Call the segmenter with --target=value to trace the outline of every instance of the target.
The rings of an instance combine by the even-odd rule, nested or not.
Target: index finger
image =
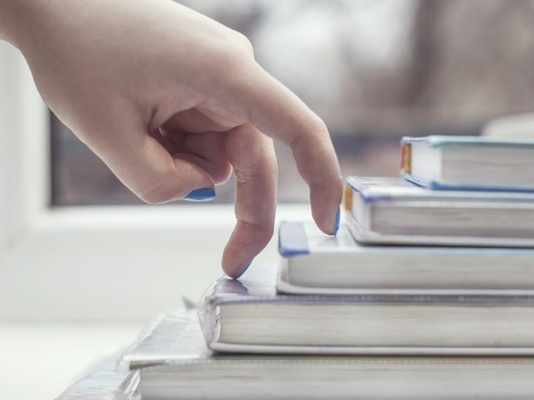
[[[267,245],[273,234],[276,204],[277,180],[277,165],[272,140],[266,136],[262,135],[252,124],[246,123],[225,134],[225,146],[229,161],[233,166],[236,180],[235,209],[237,223],[223,254],[222,267],[226,274],[235,278],[239,277],[246,269],[256,255]]]

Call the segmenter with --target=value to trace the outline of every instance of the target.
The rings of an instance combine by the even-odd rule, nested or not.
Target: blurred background
[[[534,110],[534,2],[529,0],[290,0],[279,2],[267,0],[181,0],[183,4],[211,17],[246,35],[254,46],[256,59],[268,71],[290,88],[324,119],[331,133],[344,175],[396,175],[399,167],[398,141],[402,135],[451,134],[477,134],[485,122],[497,117]],[[141,204],[112,174],[105,165],[52,116],[51,121],[52,147],[52,204],[56,206]],[[280,168],[279,202],[301,202],[307,200],[307,188],[299,177],[288,149],[278,143],[277,152]],[[233,183],[218,188],[216,202],[231,202],[233,198]]]
[[[142,205],[112,174],[105,165],[50,113],[40,122],[43,105],[37,93],[28,96],[39,104],[27,100],[26,87],[34,84],[19,53],[0,42],[0,352],[3,362],[0,368],[0,393],[12,400],[56,397],[76,375],[92,364],[106,347],[128,344],[145,323],[164,308],[180,304],[182,294],[195,299],[220,272],[220,255],[235,221],[229,205],[197,205],[181,202],[161,207],[115,207],[119,205]],[[345,176],[352,174],[394,176],[399,172],[399,141],[402,135],[457,134],[478,134],[486,122],[502,116],[534,111],[534,0],[289,0],[181,0],[185,4],[245,34],[252,41],[259,64],[299,95],[327,123]],[[308,191],[298,174],[287,147],[276,145],[280,169],[279,202],[296,204],[307,201]],[[232,181],[219,188],[216,203],[232,203],[234,187]],[[277,249],[273,243],[263,258],[272,263]],[[43,123],[51,141],[42,140]],[[302,204],[289,208],[292,217]],[[204,206],[198,214],[190,211]]]

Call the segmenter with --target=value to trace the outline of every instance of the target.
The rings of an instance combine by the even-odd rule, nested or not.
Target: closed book
[[[376,294],[337,296],[333,295],[285,295],[276,292],[277,268],[269,264],[253,264],[238,281],[224,276],[217,280],[206,294],[198,311],[200,322],[209,347],[214,351],[261,353],[369,354],[534,354],[534,297],[527,295],[520,296],[444,295],[382,295]]]
[[[437,136],[405,137],[401,140],[402,158],[401,175],[408,180],[419,185],[432,189],[441,190],[477,190],[534,191],[534,139],[478,136]]]
[[[476,246],[513,247],[534,247],[534,193],[503,192],[493,191],[440,191],[428,190],[405,182],[397,178],[352,176],[347,178],[347,187],[345,194],[346,221],[356,239],[363,243]]]
[[[447,399],[528,399],[534,397],[534,357],[466,357],[368,356],[293,355],[264,355],[226,354],[213,352],[206,345],[195,313],[177,309],[168,312],[155,320],[122,358],[129,366],[140,373],[139,387],[143,400],[210,399],[214,400],[267,399],[397,400],[404,399],[418,400]]]
[[[438,293],[479,294],[498,294],[531,291],[534,295],[534,249],[522,248],[457,247],[435,246],[368,246],[360,244],[353,238],[346,224],[342,223],[335,237],[323,234],[312,221],[284,221],[280,224],[278,238],[281,263],[277,291],[290,294],[400,294],[407,293],[434,294]]]

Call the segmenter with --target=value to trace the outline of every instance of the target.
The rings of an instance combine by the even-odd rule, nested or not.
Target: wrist
[[[9,42],[15,46],[20,48],[23,43],[29,39],[31,40],[32,33],[37,25],[47,16],[46,8],[54,1],[32,0],[0,0],[0,40],[4,40]]]

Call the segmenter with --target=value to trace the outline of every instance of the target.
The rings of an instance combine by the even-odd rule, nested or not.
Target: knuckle
[[[322,118],[315,114],[313,114],[313,115],[310,120],[311,120],[312,127],[315,131],[328,134],[328,129],[326,124]]]
[[[239,60],[240,63],[254,59],[254,52],[253,47],[249,39],[242,34],[236,31],[229,31],[225,38],[217,46],[212,53],[212,56],[216,57],[216,65],[221,66],[227,65],[233,69],[236,65],[236,60]]]
[[[236,45],[249,56],[254,56],[254,50],[251,41],[244,35],[239,32],[234,31],[234,40]]]
[[[211,176],[213,180],[216,184],[222,184],[228,181],[232,175],[233,170],[232,166],[228,163],[224,163],[219,166],[216,167],[211,174]]]
[[[248,241],[252,241],[255,243],[266,243],[271,239],[274,234],[274,225],[269,218],[267,221],[256,221],[238,220],[237,224],[240,229],[247,233],[243,237]]]

